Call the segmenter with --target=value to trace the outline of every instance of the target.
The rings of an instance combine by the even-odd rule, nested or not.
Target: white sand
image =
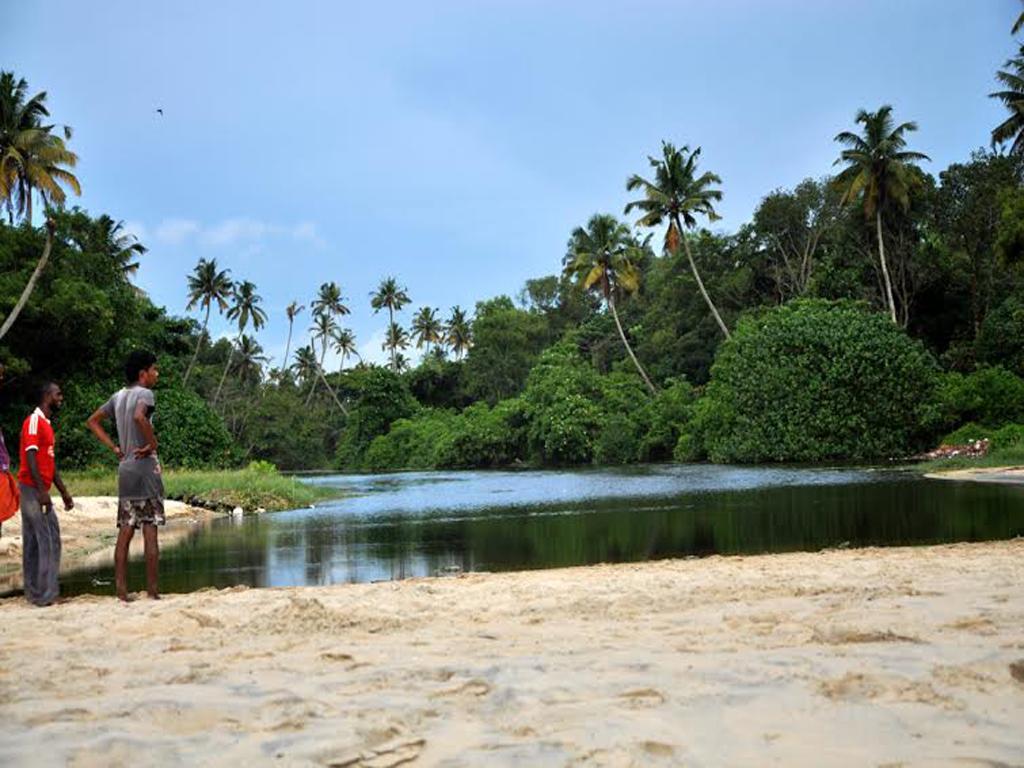
[[[61,572],[78,567],[97,565],[113,561],[113,549],[116,538],[117,497],[76,497],[74,509],[65,511],[58,495],[54,493],[53,498],[61,529],[62,549]],[[20,588],[22,581],[21,568],[22,546],[21,515],[19,513],[3,523],[0,539],[0,592]],[[160,545],[170,545],[187,534],[192,526],[206,522],[213,517],[214,513],[191,507],[181,502],[166,501],[165,512],[168,523],[160,532]],[[136,535],[131,546],[131,556],[141,556],[143,543],[141,535]]]
[[[1019,484],[1024,483],[1024,467],[1009,466],[1005,467],[973,468],[956,470],[946,470],[925,474],[926,478],[963,481],[990,482],[1005,484]]]
[[[33,609],[18,599],[0,601],[0,765],[299,765],[368,766],[421,765],[966,766],[1022,764],[1024,747],[1024,539],[1010,542],[687,560],[317,588],[208,591],[122,605],[111,598],[83,597],[49,609]]]

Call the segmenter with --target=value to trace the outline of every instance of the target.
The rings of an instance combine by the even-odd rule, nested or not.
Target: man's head
[[[126,361],[124,371],[127,384],[137,384],[149,388],[153,388],[158,380],[159,374],[156,357],[151,351],[137,350],[130,353]]]
[[[63,394],[61,388],[56,382],[48,381],[41,386],[39,396],[39,407],[46,413],[51,414],[59,411],[63,404]]]

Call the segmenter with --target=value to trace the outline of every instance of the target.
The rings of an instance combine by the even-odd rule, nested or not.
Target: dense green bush
[[[671,380],[646,406],[646,413],[647,430],[640,441],[637,458],[642,461],[661,461],[676,458],[677,461],[689,461],[694,458],[688,451],[684,451],[681,458],[675,456],[681,438],[687,431],[693,416],[695,394],[692,386],[684,379]]]
[[[338,445],[336,458],[338,466],[345,468],[361,467],[367,449],[375,438],[388,432],[393,422],[411,417],[419,409],[419,405],[409,392],[407,386],[397,374],[385,368],[375,367],[367,372],[360,383],[360,390],[356,406],[351,413],[342,437]]]
[[[802,300],[742,317],[731,339],[722,345],[714,364],[698,431],[712,460],[740,462],[777,461],[867,460],[905,455],[929,440],[938,421],[936,394],[939,370],[921,343],[910,338],[886,317],[851,301]]]
[[[457,468],[506,466],[520,460],[525,452],[525,440],[523,406],[519,398],[501,401],[491,409],[483,401],[465,409],[458,418],[452,421],[447,439],[442,441],[438,451],[438,466]]]
[[[940,397],[945,423],[950,426],[970,422],[976,422],[993,428],[1009,422],[1024,421],[1024,380],[1001,367],[989,367],[980,369],[968,374],[953,372],[944,375],[941,382]]]
[[[995,450],[1011,449],[1024,446],[1024,424],[1011,423],[998,428],[985,427],[974,423],[968,423],[942,438],[941,443],[945,445],[963,445],[977,440],[986,439],[990,440],[990,449]]]
[[[1018,376],[1024,375],[1024,301],[1015,296],[1010,296],[998,306],[987,314],[979,332],[976,344],[978,361],[983,364],[1003,366]]]
[[[442,444],[449,439],[452,422],[459,417],[450,412],[439,410],[423,410],[411,418],[397,419],[388,432],[375,438],[369,445],[362,463],[363,467],[372,471],[381,471],[395,469],[429,469],[438,466],[438,452]]]

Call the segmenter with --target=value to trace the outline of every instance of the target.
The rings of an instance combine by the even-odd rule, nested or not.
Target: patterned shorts
[[[163,500],[158,498],[150,499],[120,499],[118,506],[117,527],[128,526],[138,530],[143,524],[165,525],[166,520]]]

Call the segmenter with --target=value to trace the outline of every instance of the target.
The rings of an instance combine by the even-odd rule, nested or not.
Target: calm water
[[[281,586],[369,581],[475,570],[496,571],[697,555],[816,550],[849,542],[850,546],[916,544],[1010,538],[1024,534],[1024,487],[928,480],[912,472],[891,470],[778,468],[674,465],[623,469],[528,472],[437,472],[316,478],[313,482],[342,489],[349,497],[305,509],[234,520],[220,519],[196,532],[184,543],[161,552],[161,587],[165,593],[234,585]],[[73,573],[61,579],[64,593],[111,592],[112,566]],[[144,583],[141,562],[132,562],[131,586],[141,589]]]

